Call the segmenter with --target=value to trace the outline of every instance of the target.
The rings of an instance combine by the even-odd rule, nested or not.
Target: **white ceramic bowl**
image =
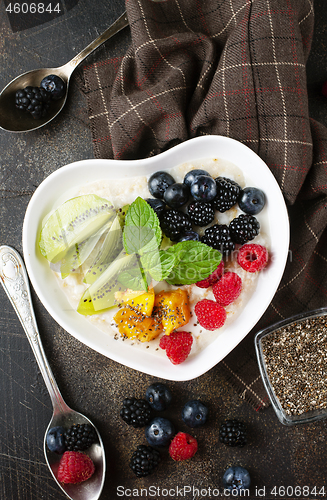
[[[267,166],[254,152],[240,142],[225,137],[212,135],[192,139],[154,157],[140,160],[97,160],[93,159],[76,162],[60,168],[42,182],[31,199],[26,212],[23,228],[23,249],[26,266],[32,284],[42,303],[51,315],[66,331],[91,348],[108,357],[127,366],[160,378],[171,380],[190,380],[203,374],[219,362],[242,340],[258,321],[272,300],[282,276],[288,255],[289,235],[288,215],[282,194],[276,180]],[[184,362],[179,365],[172,365],[168,358],[159,357],[154,354],[125,345],[99,330],[70,307],[51,270],[47,261],[41,256],[36,243],[43,219],[52,209],[71,197],[71,193],[81,186],[103,179],[122,179],[139,175],[149,175],[155,171],[168,169],[187,161],[215,157],[230,161],[241,169],[245,177],[255,181],[255,186],[260,188],[266,193],[267,199],[266,211],[269,230],[268,236],[271,243],[271,261],[265,270],[260,272],[256,289],[241,314],[214,341],[195,356],[191,356]]]

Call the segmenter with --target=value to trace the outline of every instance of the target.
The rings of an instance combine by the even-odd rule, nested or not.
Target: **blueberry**
[[[201,401],[197,400],[189,400],[184,406],[182,412],[182,418],[185,424],[191,427],[198,427],[204,425],[206,421],[208,413],[208,409]]]
[[[164,199],[167,205],[172,208],[177,209],[184,205],[188,201],[189,197],[189,188],[185,184],[181,183],[174,183],[167,188],[164,194]]]
[[[166,409],[170,404],[172,399],[172,395],[168,387],[163,384],[158,382],[159,383],[154,383],[149,386],[146,391],[145,397],[151,408],[157,411],[162,411]]]
[[[254,215],[258,214],[263,208],[265,204],[266,200],[265,194],[262,190],[252,187],[246,187],[241,191],[238,199],[238,203],[241,210],[247,214]]]
[[[208,202],[212,201],[215,197],[217,193],[217,188],[215,180],[211,177],[206,175],[200,175],[192,184],[190,188],[191,194],[196,201],[201,201]]]
[[[64,428],[60,426],[55,426],[57,427],[50,428],[48,432],[47,433],[46,439],[46,443],[50,451],[54,452],[58,454],[63,454],[65,450],[65,445],[64,434],[65,430]]]
[[[200,169],[196,169],[189,171],[185,176],[183,182],[185,182],[183,183],[190,187],[193,182],[201,175],[208,176],[210,177],[210,175],[207,171]]]
[[[144,200],[151,206],[151,208],[154,210],[158,217],[164,212],[166,205],[164,201],[160,199],[152,198],[148,198]]]
[[[164,193],[169,186],[175,183],[174,178],[168,173],[164,171],[159,171],[151,175],[148,181],[148,187],[150,192],[152,196],[156,198],[163,199]]]
[[[194,231],[188,231],[186,232],[181,234],[176,241],[178,242],[187,241],[200,241],[200,237],[198,233]]]
[[[173,425],[168,419],[161,417],[156,417],[148,425],[145,430],[145,436],[148,442],[152,446],[164,446],[169,445],[171,440],[175,434],[175,430]]]
[[[231,490],[234,492],[238,492],[238,491],[247,489],[250,487],[251,481],[249,472],[245,468],[238,466],[233,466],[228,468],[225,472],[223,476],[223,484],[224,488]]]
[[[57,100],[61,98],[65,95],[66,89],[66,84],[59,76],[51,74],[51,75],[46,76],[41,82],[40,87],[44,89],[51,94],[51,98],[54,100]]]

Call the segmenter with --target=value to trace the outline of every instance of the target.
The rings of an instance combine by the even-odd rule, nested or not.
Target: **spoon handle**
[[[72,59],[63,66],[62,69],[65,69],[69,75],[73,72],[77,65],[79,65],[85,58],[106,41],[128,25],[129,24],[126,11],[113,23],[113,24],[96,39],[92,42],[78,54]]]
[[[52,401],[54,412],[67,412],[69,408],[64,401],[62,397],[43,349],[38,329],[32,304],[28,278],[24,263],[18,252],[9,246],[0,246],[0,280],[6,293],[10,300],[24,329],[36,359],[45,383]]]

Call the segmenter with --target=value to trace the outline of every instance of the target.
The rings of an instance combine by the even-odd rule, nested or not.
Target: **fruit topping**
[[[210,202],[216,197],[217,191],[215,180],[211,176],[205,175],[199,175],[191,185],[190,192],[193,197],[196,201]]]
[[[242,281],[238,274],[231,272],[226,272],[213,286],[212,290],[216,301],[219,305],[223,306],[227,306],[237,299],[241,293],[242,285]]]
[[[139,311],[129,307],[125,307],[118,310],[118,312],[114,315],[113,320],[116,324],[120,334],[128,338],[137,338],[142,342],[147,342],[152,340],[158,336],[163,331],[163,327],[160,318],[153,316],[146,316]]]
[[[201,175],[202,176],[209,176],[210,178],[210,174],[206,171],[202,169],[194,169],[185,174],[183,182],[189,187],[191,187],[192,183]]]
[[[240,491],[242,495],[241,490],[245,490],[249,488],[251,483],[250,475],[248,471],[244,468],[239,466],[233,466],[228,468],[225,472],[223,476],[223,484],[224,488],[233,491],[232,496],[237,496]]]
[[[201,326],[210,331],[213,331],[223,326],[226,320],[226,310],[216,302],[212,300],[208,299],[204,299],[196,303],[194,310],[198,321]]]
[[[251,240],[259,234],[260,226],[259,222],[254,216],[247,214],[242,214],[230,221],[229,228],[231,237],[234,243],[243,244]]]
[[[56,100],[58,100],[65,96],[66,90],[66,84],[59,76],[52,74],[47,76],[41,81],[40,86],[43,89],[47,91],[51,95],[51,99]]]
[[[177,241],[178,237],[188,231],[192,230],[192,226],[188,216],[184,213],[177,210],[171,209],[164,212],[160,219],[160,223],[162,230],[166,236],[170,238],[173,241]]]
[[[137,477],[144,477],[152,473],[153,471],[158,465],[161,459],[159,452],[153,448],[149,446],[143,445],[139,445],[132,455],[130,463],[130,467]]]
[[[51,451],[58,454],[63,454],[66,449],[65,444],[64,434],[65,430],[62,426],[55,426],[57,427],[50,428],[47,433],[46,438],[46,443],[50,451]]]
[[[94,464],[91,458],[87,455],[81,452],[75,451],[66,451],[61,458],[59,465],[57,478],[59,482],[66,484],[73,484],[80,483],[89,479],[93,474],[95,470]]]
[[[162,215],[165,210],[166,206],[166,204],[163,200],[154,198],[147,198],[145,200],[155,212],[159,218]]]
[[[38,119],[43,118],[47,115],[50,104],[51,94],[42,88],[29,86],[22,89],[16,91],[15,97],[15,101],[16,107],[20,110],[25,111],[31,114],[34,119]]]
[[[166,335],[168,335],[174,330],[187,324],[190,319],[190,310],[188,296],[186,291],[179,288],[178,289],[169,291],[162,291],[155,296],[154,311],[157,316],[161,319]]]
[[[223,212],[227,211],[234,206],[237,202],[241,188],[236,182],[228,178],[220,176],[215,179],[217,192],[216,196],[213,200],[213,204],[216,210]]]
[[[266,199],[265,195],[263,191],[257,188],[251,187],[245,187],[240,193],[238,200],[238,204],[240,209],[247,214],[254,215],[258,214],[262,210],[265,205]]]
[[[167,446],[171,441],[175,433],[175,429],[171,421],[165,418],[161,417],[155,417],[148,425],[145,430],[145,436],[150,446]]]
[[[93,444],[97,442],[98,440],[97,434],[93,426],[89,424],[74,424],[68,429],[64,432],[65,446],[67,451],[83,451],[89,448]]]
[[[147,389],[145,396],[151,408],[157,411],[162,411],[167,409],[171,402],[172,396],[171,392],[167,386],[159,382],[151,384]]]
[[[235,245],[232,239],[228,226],[223,224],[219,225],[220,224],[216,224],[206,229],[204,234],[201,239],[201,241],[209,246],[218,250],[223,254],[227,254],[235,249]]]
[[[268,252],[265,246],[254,244],[247,244],[240,247],[238,252],[237,259],[238,264],[242,267],[245,271],[253,273],[261,270],[267,265],[268,261]]]
[[[228,446],[235,447],[242,447],[247,443],[246,436],[246,425],[242,422],[235,419],[233,420],[226,420],[221,426],[219,432],[219,441],[224,444]]]
[[[224,261],[221,261],[221,262],[214,272],[209,275],[206,279],[199,281],[195,283],[197,287],[203,288],[207,288],[217,282],[224,272]]]
[[[165,191],[163,196],[164,200],[168,206],[174,209],[177,209],[183,206],[188,201],[189,197],[189,188],[185,184],[181,183],[175,183],[167,187]]]
[[[166,351],[167,356],[172,363],[176,365],[181,363],[185,361],[190,353],[193,341],[192,335],[188,332],[182,331],[173,332],[169,335],[164,335],[160,340],[159,346]]]
[[[138,311],[147,316],[151,316],[155,300],[155,296],[154,289],[150,288],[148,292],[137,291],[128,289],[123,292],[119,291],[115,293],[115,298],[118,303],[131,308]]]
[[[152,196],[156,198],[163,199],[166,189],[171,185],[175,183],[174,178],[168,173],[164,171],[158,171],[151,175],[148,181],[148,188]]]
[[[143,399],[129,398],[125,398],[123,401],[123,406],[120,411],[120,415],[123,420],[129,425],[135,428],[143,427],[147,425],[151,419],[151,409],[147,401]]]
[[[199,226],[205,226],[211,223],[214,219],[214,210],[211,203],[207,203],[199,201],[193,201],[188,206],[188,215],[190,220],[194,225]]]
[[[186,231],[186,232],[182,234],[177,238],[176,242],[191,241],[200,241],[200,237],[198,233],[194,231]]]
[[[198,448],[198,444],[196,439],[190,435],[186,433],[182,432],[178,432],[172,441],[169,447],[169,453],[171,458],[176,461],[181,461],[186,460],[192,458],[195,454]]]
[[[199,400],[189,400],[184,406],[182,412],[182,419],[186,425],[192,428],[198,427],[204,425],[206,422],[208,414],[208,407]]]

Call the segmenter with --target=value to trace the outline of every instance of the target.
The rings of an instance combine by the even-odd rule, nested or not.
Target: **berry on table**
[[[133,426],[134,428],[143,427],[148,424],[151,418],[151,409],[147,401],[142,399],[130,398],[125,398],[123,401],[123,406],[120,411],[120,415],[123,420],[129,425]]]
[[[165,446],[169,444],[175,433],[175,428],[171,421],[165,418],[161,417],[156,417],[150,421],[149,425],[145,428],[145,436],[150,446]]]
[[[194,310],[199,324],[207,330],[212,331],[222,327],[226,320],[226,310],[216,302],[212,300],[208,299],[204,299],[196,303]]]
[[[153,448],[149,446],[143,445],[139,445],[132,455],[130,462],[130,467],[137,477],[144,477],[152,473],[153,471],[158,465],[161,459],[159,452]]]
[[[223,484],[224,488],[228,489],[236,493],[241,492],[241,490],[245,490],[249,488],[251,483],[250,473],[245,468],[238,466],[233,466],[228,468],[225,472],[223,476]]]
[[[210,174],[206,171],[202,169],[194,169],[190,171],[184,176],[184,181],[183,179],[184,184],[185,184],[190,187],[195,180],[201,175],[208,176],[210,177]]]
[[[220,279],[224,272],[224,261],[221,261],[217,269],[206,278],[205,279],[195,283],[197,287],[203,288],[207,288],[215,283]]]
[[[170,208],[177,209],[183,206],[188,201],[189,197],[189,188],[185,184],[181,183],[174,183],[167,187],[164,193],[163,198],[166,203]]]
[[[69,429],[65,431],[64,435],[65,443],[66,450],[71,451],[83,451],[90,447],[94,443],[98,441],[97,433],[92,425],[88,424],[73,424]]]
[[[93,474],[95,470],[94,464],[91,458],[87,455],[81,452],[73,451],[65,451],[59,463],[58,473],[57,477],[58,481],[67,484],[75,484],[80,483],[89,479]]]
[[[50,428],[46,436],[46,443],[50,451],[51,451],[58,454],[63,454],[66,449],[65,444],[64,434],[65,430],[62,426],[55,426],[57,427]]]
[[[167,409],[171,402],[172,396],[171,392],[167,386],[159,382],[151,384],[147,389],[145,396],[147,401],[151,407],[153,409],[157,411],[163,411]]]
[[[253,273],[261,270],[267,265],[268,261],[268,250],[264,246],[256,244],[246,244],[241,247],[238,251],[237,262],[245,271]]]
[[[165,211],[161,217],[160,222],[161,228],[164,234],[174,242],[180,236],[186,232],[192,230],[192,226],[188,216],[184,213],[177,210],[171,209]]]
[[[205,424],[207,419],[208,413],[208,407],[199,400],[189,400],[184,406],[182,410],[182,419],[186,425],[193,428],[201,426]]]
[[[51,95],[45,90],[39,87],[28,86],[23,89],[18,90],[15,95],[15,103],[17,108],[23,111],[29,112],[34,119],[44,118],[47,114],[50,104]]]
[[[215,209],[222,213],[228,210],[234,206],[237,202],[241,188],[236,182],[228,178],[220,176],[215,179],[216,185],[216,189],[217,193],[215,197],[212,202]]]
[[[164,201],[160,199],[154,198],[147,198],[145,200],[155,212],[159,218],[162,215],[166,207],[166,205]]]
[[[46,76],[42,81],[41,80],[40,87],[47,91],[51,95],[51,99],[56,100],[58,100],[64,96],[66,92],[66,84],[59,76],[51,74],[51,75]]]
[[[225,307],[235,301],[239,296],[241,292],[242,288],[242,281],[240,277],[237,273],[231,272],[226,272],[213,286],[212,290],[216,301],[221,306]]]
[[[211,202],[215,197],[217,193],[216,185],[215,181],[211,176],[205,175],[199,175],[196,179],[191,185],[190,192],[193,197],[196,201]]]
[[[263,191],[257,188],[251,187],[245,187],[240,193],[238,200],[238,204],[240,209],[244,212],[251,215],[255,215],[259,213],[263,209],[265,205],[266,199],[265,195]]]
[[[150,192],[153,197],[163,199],[164,194],[167,188],[171,185],[175,183],[174,178],[168,173],[164,171],[158,171],[151,175],[148,181],[148,188]]]
[[[242,214],[230,221],[229,228],[230,234],[233,241],[238,244],[244,244],[249,241],[259,234],[260,226],[259,222],[254,216],[247,214]]]
[[[227,254],[235,249],[235,245],[232,239],[228,226],[224,224],[216,224],[206,229],[204,234],[201,239],[201,241],[209,246],[218,250],[223,254]]]
[[[211,223],[214,219],[214,210],[211,204],[206,202],[194,201],[189,204],[187,209],[189,218],[194,225],[203,227]]]
[[[176,461],[181,461],[186,460],[192,458],[195,454],[198,448],[198,444],[196,439],[190,435],[186,433],[182,432],[178,432],[172,441],[169,447],[169,454],[172,459]]]
[[[233,420],[227,420],[221,424],[219,432],[219,441],[224,444],[228,446],[235,447],[242,447],[247,443],[246,434],[246,425],[242,422],[235,419]]]
[[[193,339],[192,335],[188,332],[182,331],[176,331],[168,335],[164,335],[160,340],[159,347],[165,350],[168,358],[172,363],[176,365],[181,363],[185,361],[189,355],[192,347]]]

